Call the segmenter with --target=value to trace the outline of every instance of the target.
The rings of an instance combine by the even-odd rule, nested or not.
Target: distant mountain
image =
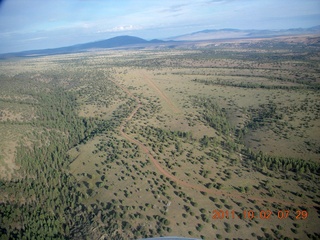
[[[224,39],[247,38],[262,38],[282,36],[296,35],[309,34],[320,34],[320,25],[309,28],[298,28],[278,30],[244,30],[227,28],[225,29],[209,29],[178,36],[169,38],[170,40],[181,41],[192,41],[209,40]]]
[[[77,45],[73,46],[76,47],[82,50],[84,50],[96,48],[112,48],[119,47],[136,44],[143,44],[148,43],[148,41],[138,37],[128,36],[119,36],[117,37],[116,37],[105,40],[93,42],[82,44]]]
[[[197,41],[210,40],[214,41],[216,40],[233,39],[268,38],[282,36],[307,35],[308,34],[320,34],[320,25],[309,28],[298,28],[279,30],[244,30],[228,28],[222,29],[208,29],[188,34],[169,38],[165,41],[156,39],[149,41],[138,37],[128,36],[120,36],[104,40],[86,43],[63,47],[50,49],[33,50],[13,53],[0,54],[0,58],[23,57],[28,57],[61,54],[73,53],[89,51],[96,49],[142,48],[159,49],[165,48],[194,47],[197,45]]]
[[[153,40],[148,41],[151,43],[165,43],[165,41],[157,39],[153,39]]]
[[[0,58],[21,57],[39,56],[44,55],[64,54],[69,53],[81,52],[96,49],[106,48],[107,49],[112,48],[127,47],[131,47],[135,46],[137,47],[142,46],[146,46],[150,44],[156,44],[164,42],[160,40],[155,39],[150,41],[137,37],[129,36],[120,36],[104,40],[75,45],[64,47],[50,49],[32,50],[13,53],[0,54]]]

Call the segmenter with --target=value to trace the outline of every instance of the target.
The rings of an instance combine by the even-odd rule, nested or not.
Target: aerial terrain
[[[320,184],[320,36],[314,34],[245,38],[241,35],[230,39],[197,41],[194,35],[178,37],[187,41],[151,41],[130,37],[116,38],[114,45],[90,44],[65,48],[1,55],[0,63],[0,239],[136,239],[164,236],[180,236],[202,239],[319,239]]]

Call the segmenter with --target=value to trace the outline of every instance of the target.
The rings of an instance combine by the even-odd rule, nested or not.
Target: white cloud
[[[100,30],[96,32],[98,33],[113,32],[133,31],[134,30],[141,30],[142,28],[141,26],[127,25],[120,25],[122,26],[118,26],[108,29],[104,30]]]
[[[113,28],[112,31],[123,31],[138,30],[142,28],[138,26],[128,25],[126,26],[118,26]]]

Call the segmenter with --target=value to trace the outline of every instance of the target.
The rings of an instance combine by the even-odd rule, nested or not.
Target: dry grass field
[[[51,84],[75,95],[76,113],[88,125],[95,120],[98,124],[89,137],[81,139],[68,149],[67,155],[70,160],[67,170],[74,179],[79,196],[73,207],[88,211],[90,217],[88,234],[95,239],[135,239],[154,236],[181,236],[207,239],[319,239],[319,219],[320,119],[319,66],[317,46],[303,48],[303,41],[277,45],[280,39],[270,49],[270,40],[247,43],[240,42],[221,44],[214,47],[210,45],[197,49],[156,49],[105,51],[15,60],[19,62],[19,69],[9,60],[0,66],[0,71],[5,73],[8,78],[31,71],[27,78],[29,87],[52,93]],[[17,169],[8,163],[14,163],[14,148],[20,142],[14,139],[29,139],[31,145],[36,143],[35,134],[22,138],[21,132],[35,131],[36,121],[42,117],[28,101],[38,102],[30,96],[14,102],[4,100],[18,91],[0,95],[1,113],[0,131],[3,138],[0,143],[2,169]],[[71,132],[63,128],[52,131],[67,140]],[[48,135],[40,138],[48,140],[41,143],[49,146],[54,143]],[[16,133],[8,133],[9,129],[16,129]],[[111,127],[104,127],[107,122]]]

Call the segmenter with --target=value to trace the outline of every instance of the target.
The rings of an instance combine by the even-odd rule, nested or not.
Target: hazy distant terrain
[[[273,37],[282,37],[307,35],[307,36],[311,37],[320,35],[320,26],[316,26],[311,28],[303,28],[279,30],[249,30],[229,29],[209,30],[205,30],[184,35],[172,37],[164,41],[162,40],[155,39],[148,41],[139,37],[127,36],[122,36],[114,37],[109,39],[92,42],[57,48],[47,49],[32,50],[19,52],[0,54],[0,58],[4,59],[14,57],[32,57],[50,55],[61,54],[76,53],[90,51],[94,51],[100,49],[147,49],[154,48],[158,49],[175,48],[186,48],[201,46],[203,45],[203,41],[210,41],[211,43],[229,40],[238,39],[265,39]]]
[[[258,33],[251,39],[205,40],[204,35],[217,33],[208,31],[194,34],[203,37],[201,41],[163,42],[158,40],[150,41],[128,36],[58,49],[33,51],[4,55],[0,63],[0,197],[0,239],[136,239],[160,236],[181,236],[203,239],[319,239],[320,178],[320,51],[319,36],[310,34],[263,39]],[[235,35],[237,30],[223,30]]]
[[[233,39],[237,38],[241,39],[246,38],[248,39],[253,38],[263,38],[274,37],[287,36],[315,34],[320,34],[320,26],[314,26],[316,27],[306,28],[283,29],[281,30],[256,30],[252,29],[252,30],[228,29],[223,29],[205,30],[192,33],[174,37],[168,39],[174,40],[187,41],[209,40],[218,39]]]

